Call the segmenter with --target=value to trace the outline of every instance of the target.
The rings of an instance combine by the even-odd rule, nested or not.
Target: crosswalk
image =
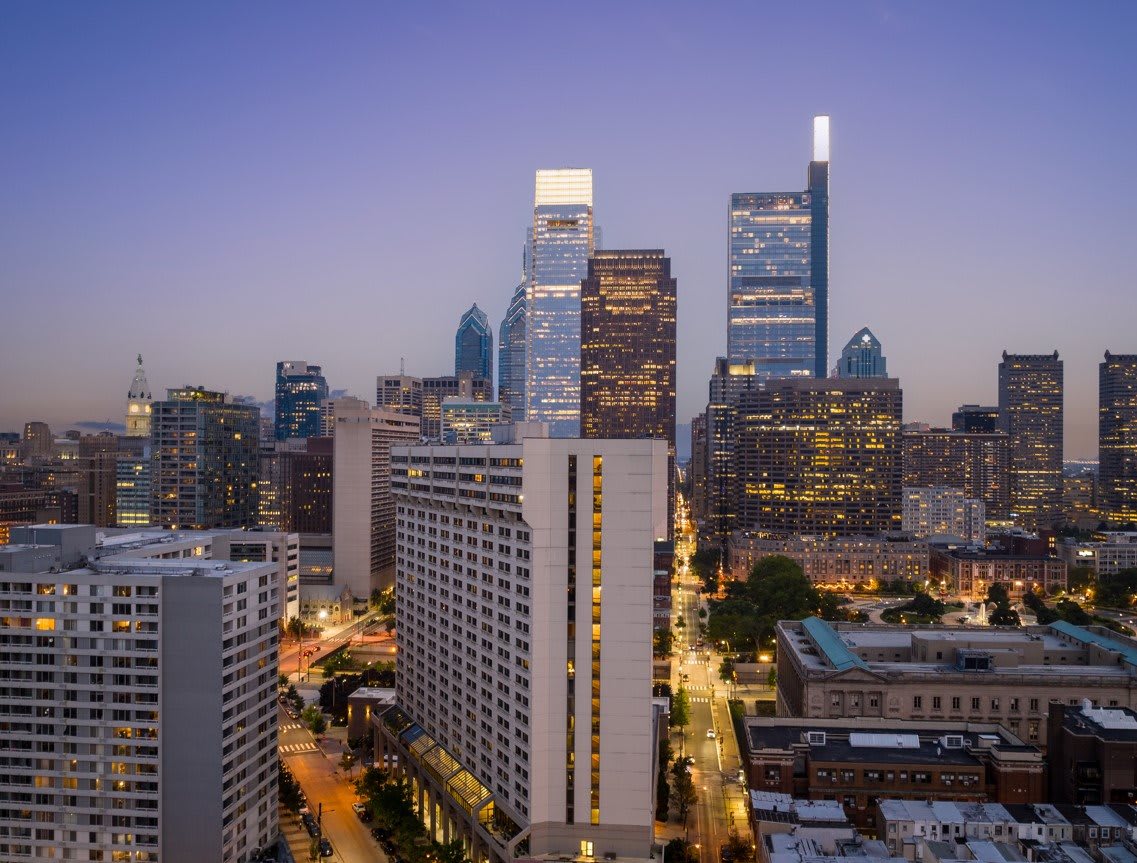
[[[279,726],[279,730],[282,732],[286,731],[297,730],[304,728],[304,726],[302,723],[294,722],[285,724]]]
[[[704,697],[693,697],[688,700],[692,703],[711,703],[712,699]]]
[[[288,744],[280,745],[278,748],[281,753],[290,755],[301,754],[318,751],[318,747],[312,742],[304,742],[300,743]]]

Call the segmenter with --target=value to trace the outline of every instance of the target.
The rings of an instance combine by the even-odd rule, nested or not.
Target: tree
[[[676,809],[682,825],[686,828],[688,816],[691,808],[697,801],[697,796],[690,772],[690,768],[686,759],[681,759],[674,764],[672,770]]]
[[[1070,593],[1083,593],[1088,589],[1096,587],[1098,581],[1096,572],[1093,568],[1086,566],[1073,566],[1068,569],[1067,576],[1067,588]]]
[[[290,811],[297,812],[301,805],[301,789],[283,760],[279,760],[278,765],[278,797],[280,804]]]
[[[668,629],[658,630],[653,634],[653,652],[656,657],[663,658],[668,658],[673,655],[674,634],[669,627]]]
[[[767,685],[772,689],[776,688],[777,682],[777,671],[775,667],[771,667],[767,676]]]
[[[670,787],[667,779],[668,769],[673,757],[673,750],[668,740],[662,740],[659,744],[657,781],[657,800],[655,816],[657,820],[666,822],[668,816],[670,795]]]
[[[289,685],[289,677],[285,674],[282,673],[278,675],[278,689],[286,689]]]
[[[448,843],[442,844],[436,842],[432,843],[435,859],[440,863],[472,863],[467,857],[461,840],[455,839]]]
[[[689,697],[685,687],[680,686],[673,696],[671,702],[669,718],[669,726],[684,729],[690,721],[690,706]]]
[[[733,660],[729,658],[724,658],[720,664],[718,671],[719,678],[725,683],[729,684],[733,682],[735,678],[735,664]]]
[[[309,844],[308,855],[308,859],[310,863],[317,863],[320,858],[320,845],[319,838],[313,836]]]
[[[377,795],[382,787],[387,781],[387,774],[385,770],[375,767],[368,767],[363,770],[355,783],[355,790],[360,797],[369,801]]]
[[[690,569],[702,583],[705,590],[709,592],[715,592],[718,588],[718,570],[721,559],[721,550],[714,547],[706,546],[697,550],[691,557],[689,563]]]
[[[760,580],[769,576],[782,575],[802,575],[803,571],[800,565],[792,559],[783,555],[771,555],[760,560],[753,565],[748,576],[748,580]]]
[[[732,828],[728,837],[726,845],[731,856],[731,860],[737,863],[747,863],[753,859],[754,854],[754,850],[751,843],[747,840],[740,836],[737,830]]]
[[[699,857],[697,850],[682,838],[675,838],[668,842],[664,851],[664,859],[673,863],[698,863]]]
[[[396,600],[393,588],[388,588],[382,592],[378,605],[379,612],[384,615],[391,615],[395,613],[396,607]]]
[[[989,614],[988,619],[990,625],[997,626],[1021,626],[1021,621],[1017,612],[1012,609],[1008,603],[1001,603],[996,606],[995,610]]]
[[[339,768],[348,774],[349,780],[355,761],[355,756],[349,751],[344,751],[341,756],[339,763]]]
[[[997,605],[1004,604],[1009,604],[1009,595],[1005,585],[994,581],[988,588],[986,601]]]
[[[308,705],[302,712],[300,717],[302,722],[307,725],[310,731],[318,738],[326,731],[327,724],[323,714],[318,706],[314,705]]]

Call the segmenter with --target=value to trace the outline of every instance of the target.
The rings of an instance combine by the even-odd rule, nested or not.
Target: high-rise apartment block
[[[202,529],[226,527],[251,527],[257,524],[258,439],[259,409],[254,405],[235,404],[228,394],[188,386],[181,389],[169,389],[165,400],[153,403],[151,477],[151,519],[159,526]]]
[[[704,522],[707,516],[707,452],[707,417],[705,412],[693,417],[690,424],[691,432],[691,458],[688,466],[689,478],[689,506],[691,518],[697,523]]]
[[[492,396],[493,364],[493,338],[488,316],[475,304],[462,315],[455,335],[455,375],[467,372],[490,381]]]
[[[995,406],[986,406],[974,404],[963,404],[952,414],[952,430],[977,433],[994,433],[1001,431],[999,408]]]
[[[736,193],[731,196],[729,213],[728,268],[728,358],[733,362],[754,360],[757,374],[763,377],[827,376],[828,370],[828,289],[829,117],[814,118],[814,152],[808,170],[806,191],[789,193]]]
[[[1004,351],[999,367],[998,386],[1001,427],[1009,436],[1010,502],[1012,517],[1027,528],[1050,527],[1060,518],[1062,509],[1063,434],[1063,364],[1056,351],[1051,355],[1013,355]]]
[[[335,401],[333,455],[333,573],[337,587],[348,588],[356,601],[366,602],[374,588],[391,586],[395,559],[395,529],[394,504],[391,492],[390,451],[393,444],[418,442],[419,438],[419,419],[410,416],[372,408],[363,400],[346,397]]]
[[[511,422],[511,406],[502,403],[460,398],[448,398],[441,404],[441,442],[450,445],[492,441],[494,426]]]
[[[824,537],[897,531],[901,525],[901,440],[902,393],[896,378],[847,379],[803,378],[767,380],[765,387],[741,396],[735,422],[739,528],[779,534],[818,534]]]
[[[320,408],[323,401],[328,398],[328,386],[320,366],[301,361],[284,361],[276,363],[275,414],[274,435],[276,440],[283,440],[316,436],[320,434]]]
[[[757,391],[762,387],[764,379],[758,372],[754,361],[734,362],[718,357],[708,388],[709,399],[706,411],[706,476],[707,494],[705,534],[710,540],[724,543],[735,528],[737,520],[736,508],[738,499],[737,468],[734,457],[736,441],[736,421],[739,401],[743,395]]]
[[[50,458],[54,452],[54,437],[48,424],[40,421],[25,422],[21,450],[21,455],[24,459],[37,460]]]
[[[547,423],[555,437],[576,437],[580,432],[580,283],[587,275],[588,260],[594,250],[592,172],[588,169],[537,170],[531,248],[531,263],[527,302],[526,335],[527,419]]]
[[[423,379],[423,400],[421,430],[421,436],[428,440],[441,440],[441,405],[447,398],[457,398],[482,401],[492,401],[492,382],[487,378],[476,376],[471,372],[465,371],[457,375],[449,376],[428,377]]]
[[[969,543],[984,544],[986,540],[985,508],[982,500],[968,498],[960,488],[938,487],[904,487],[902,503],[902,530],[920,539],[933,538],[941,539],[948,538]]]
[[[137,527],[151,524],[151,489],[150,484],[152,448],[147,438],[137,438],[143,444],[136,452],[120,452],[116,460],[115,491],[115,508],[116,524],[121,527]]]
[[[903,447],[904,487],[949,487],[961,489],[965,497],[983,500],[987,519],[1002,520],[1008,517],[1010,507],[1009,476],[1009,438],[1004,432],[953,431],[945,429],[929,429],[921,431],[905,430],[902,435]]]
[[[524,420],[526,409],[526,349],[526,300],[527,276],[523,276],[523,280],[515,290],[499,329],[498,366],[498,400],[512,407],[514,420]]]
[[[546,855],[648,857],[652,840],[653,755],[658,740],[651,694],[653,542],[666,531],[666,443],[653,440],[559,440],[529,436],[521,442],[479,446],[398,448],[393,454],[398,525],[397,609],[398,707],[383,716],[379,748],[398,753],[398,768],[409,776],[428,826],[468,840],[472,859],[542,858]]]
[[[55,859],[179,863],[249,860],[278,839],[277,732],[278,621],[282,602],[272,564],[187,560],[116,560],[65,571],[5,572],[0,583],[0,599],[6,607],[36,609],[7,619],[0,631],[0,648],[16,667],[36,668],[35,680],[13,673],[0,695],[0,710],[5,718],[5,768],[0,780],[0,860]]]
[[[867,327],[858,331],[845,346],[833,376],[844,378],[886,378],[886,359],[883,355],[881,343]]]
[[[1104,520],[1116,524],[1137,522],[1137,354],[1119,355],[1107,351],[1099,369],[1099,503]]]
[[[581,436],[591,438],[655,438],[667,441],[669,456],[669,513],[673,512],[673,483],[675,451],[676,348],[677,280],[670,275],[670,261],[661,250],[597,250],[588,263],[588,276],[581,283]]]
[[[381,375],[377,377],[375,406],[380,409],[408,415],[422,417],[423,383],[421,378],[408,376],[400,373],[399,375]]]
[[[128,394],[128,400],[125,418],[125,435],[132,437],[148,437],[150,433],[152,406],[152,397],[149,385],[144,371],[142,355],[137,356],[137,367]]]

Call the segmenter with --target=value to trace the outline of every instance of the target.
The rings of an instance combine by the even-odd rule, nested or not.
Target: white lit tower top
[[[128,395],[128,405],[125,419],[126,435],[132,437],[149,437],[151,432],[152,397],[144,369],[142,355],[137,356],[137,366]]]

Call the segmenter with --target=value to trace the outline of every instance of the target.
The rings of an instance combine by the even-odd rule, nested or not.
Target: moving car
[[[716,738],[716,731],[712,728],[708,728],[706,735],[708,739],[712,739]]]

